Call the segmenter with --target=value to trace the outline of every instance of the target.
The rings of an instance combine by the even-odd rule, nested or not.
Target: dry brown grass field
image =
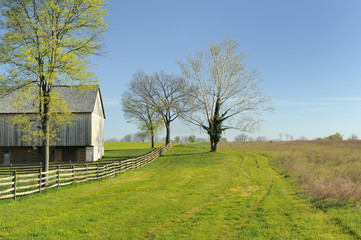
[[[290,177],[294,179],[299,183],[302,190],[315,201],[315,203],[321,206],[343,205],[347,204],[358,205],[361,199],[361,141],[329,141],[324,140],[318,141],[266,142],[242,142],[222,143],[220,147],[249,151],[253,151],[272,156],[275,167],[281,171],[285,177]]]

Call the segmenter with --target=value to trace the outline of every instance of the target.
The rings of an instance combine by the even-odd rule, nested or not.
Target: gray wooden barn
[[[56,136],[60,139],[55,147],[51,147],[50,158],[50,162],[90,162],[95,161],[104,155],[104,121],[105,117],[103,103],[99,86],[91,89],[79,91],[76,87],[59,86],[54,88],[55,91],[63,95],[66,103],[70,111],[76,114],[72,124],[62,129]],[[41,162],[43,152],[40,142],[28,143],[21,141],[21,134],[12,123],[12,119],[18,112],[10,103],[14,98],[15,93],[4,98],[0,99],[0,165],[37,163]]]

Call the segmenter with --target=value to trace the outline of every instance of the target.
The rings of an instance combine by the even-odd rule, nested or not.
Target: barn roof
[[[90,88],[82,89],[84,88],[65,86],[59,86],[53,87],[54,91],[62,95],[68,107],[71,112],[84,113],[90,113],[94,111],[95,106],[98,93],[99,91],[99,95],[102,107],[103,115],[105,119],[105,117],[102,99],[99,86],[95,85]],[[0,98],[0,113],[8,113],[6,114],[14,113],[18,113],[17,108],[10,104],[15,98],[19,94],[19,90],[8,95],[3,98]],[[31,107],[32,103],[29,103],[29,113],[31,113]],[[38,94],[35,91],[34,94]]]

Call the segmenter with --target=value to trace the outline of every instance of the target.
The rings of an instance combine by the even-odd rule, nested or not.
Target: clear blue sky
[[[271,97],[275,112],[263,114],[263,124],[252,136],[264,136],[270,139],[278,139],[280,133],[292,135],[295,139],[304,136],[310,139],[330,135],[338,131],[347,139],[353,132],[361,138],[361,0],[301,0],[184,0],[180,1],[164,0],[143,0],[125,1],[111,0],[109,8],[109,15],[105,18],[110,27],[105,36],[106,56],[93,59],[98,65],[93,69],[99,77],[106,115],[105,138],[120,138],[129,133],[136,133],[137,127],[125,120],[119,103],[121,96],[134,72],[141,69],[150,74],[162,70],[169,73],[179,73],[179,68],[176,62],[199,50],[207,50],[210,41],[219,42],[228,36],[240,43],[240,49],[248,54],[247,61],[250,68],[258,67],[264,80],[262,87],[265,93]],[[191,129],[179,122],[172,125],[172,137],[189,135],[193,133],[200,136],[200,130],[195,127]],[[229,131],[224,134],[231,141],[238,132]]]

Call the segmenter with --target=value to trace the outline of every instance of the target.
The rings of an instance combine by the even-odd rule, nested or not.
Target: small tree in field
[[[257,112],[271,110],[267,105],[269,98],[260,91],[259,86],[260,80],[257,70],[248,71],[245,60],[245,54],[237,51],[239,45],[235,41],[226,39],[220,44],[210,44],[210,49],[206,54],[201,51],[197,52],[194,56],[189,56],[185,62],[179,62],[184,77],[190,81],[193,85],[193,91],[188,92],[193,100],[192,107],[193,111],[186,113],[183,118],[187,121],[200,127],[208,133],[210,139],[212,152],[216,152],[218,148],[218,144],[222,137],[223,130],[232,129],[237,129],[246,132],[251,130],[259,124],[259,120],[254,117]]]
[[[102,44],[103,34],[107,27],[102,17],[107,13],[104,8],[106,4],[101,0],[0,0],[1,19],[0,23],[2,28],[0,39],[0,62],[7,71],[0,79],[0,92],[2,96],[17,90],[17,96],[14,103],[21,113],[31,105],[34,114],[23,114],[13,119],[13,123],[19,127],[22,132],[26,132],[27,137],[21,140],[26,141],[41,141],[43,148],[43,170],[47,172],[49,164],[49,148],[52,144],[56,135],[57,126],[68,123],[70,114],[62,96],[53,91],[53,87],[57,85],[82,85],[82,88],[86,88],[95,80],[94,75],[89,69],[90,63],[87,59],[93,55],[99,54]]]

